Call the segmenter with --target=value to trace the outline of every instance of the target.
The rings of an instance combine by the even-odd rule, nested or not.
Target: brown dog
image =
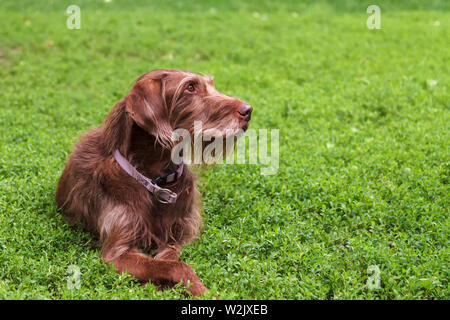
[[[193,134],[194,121],[202,121],[204,128],[243,130],[248,128],[252,108],[240,100],[220,93],[215,89],[212,79],[186,71],[164,69],[146,73],[138,79],[130,92],[114,106],[101,127],[88,132],[76,146],[59,181],[55,200],[70,224],[81,221],[87,229],[100,238],[102,246],[101,254],[106,263],[113,263],[118,272],[128,271],[142,282],[150,281],[157,285],[170,286],[180,282],[187,286],[188,280],[192,285],[187,289],[194,295],[199,295],[207,290],[189,265],[178,260],[180,247],[198,237],[202,221],[200,213],[200,195],[195,185],[194,176],[186,166],[176,165],[171,159],[171,152],[178,141],[173,141],[172,130],[182,128]],[[140,251],[156,253],[154,257]]]

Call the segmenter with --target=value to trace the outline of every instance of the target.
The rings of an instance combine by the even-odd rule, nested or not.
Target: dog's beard
[[[242,130],[232,129],[227,134],[219,135],[208,135],[208,131],[206,135],[191,136],[189,145],[186,145],[187,141],[183,141],[181,144],[177,146],[180,151],[182,147],[182,156],[185,160],[189,159],[189,163],[199,165],[219,164],[225,162],[227,156],[231,150],[234,150],[238,138],[243,134]],[[175,152],[180,155],[179,151]],[[184,146],[180,145],[184,143]]]
[[[220,138],[218,137],[227,138],[233,136],[240,137],[246,130],[248,126],[243,127],[239,125],[239,120],[235,119],[224,119],[219,122],[209,123],[205,123],[201,128],[202,132],[201,133],[205,140],[209,140],[213,138]],[[198,134],[200,133],[194,129],[194,134]]]
[[[245,132],[246,128],[242,128],[239,119],[222,119],[219,121],[209,122],[195,121],[192,127],[187,131],[185,130],[186,136],[180,140],[174,153],[179,161],[180,154],[184,154],[183,158],[191,164],[202,165],[217,164],[226,162],[227,155],[233,150],[238,140]]]

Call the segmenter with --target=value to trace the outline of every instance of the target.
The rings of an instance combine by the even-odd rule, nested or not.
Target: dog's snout
[[[238,113],[245,119],[243,120],[249,121],[251,117],[251,114],[253,109],[250,105],[246,104],[244,104],[239,108]]]

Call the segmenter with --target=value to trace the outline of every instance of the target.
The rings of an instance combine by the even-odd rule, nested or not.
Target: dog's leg
[[[186,288],[189,280],[190,284],[191,284],[188,289],[193,296],[198,296],[207,291],[201,281],[187,264],[180,261],[154,259],[151,257],[140,252],[136,249],[131,249],[117,258],[106,262],[112,262],[119,273],[123,272],[127,270],[139,280],[145,282],[150,281],[156,284],[167,283],[175,284],[181,281]]]
[[[175,246],[168,246],[157,251],[157,253],[154,257],[154,259],[159,260],[169,260],[178,261],[179,259],[180,252],[180,248]]]

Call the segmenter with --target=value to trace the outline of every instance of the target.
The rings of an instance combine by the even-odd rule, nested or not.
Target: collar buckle
[[[175,202],[177,198],[177,194],[175,193],[174,193],[168,189],[163,188],[159,188],[154,190],[153,194],[157,201],[163,204],[173,203]]]

